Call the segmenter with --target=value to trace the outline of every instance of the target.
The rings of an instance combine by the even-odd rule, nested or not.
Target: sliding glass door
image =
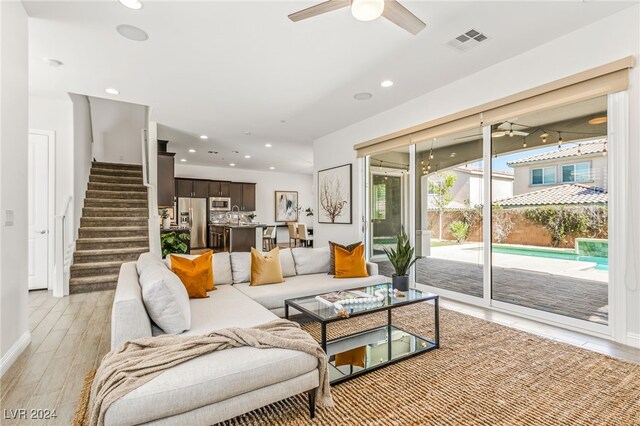
[[[607,96],[513,117],[492,125],[477,127],[421,141],[406,148],[369,157],[369,245],[371,259],[380,263],[382,273],[389,275],[393,272],[381,249],[386,245],[395,244],[395,235],[402,226],[412,235],[419,259],[415,267],[415,283],[448,297],[602,332],[609,324],[609,181],[608,163]],[[408,223],[415,223],[414,230],[407,229]]]
[[[608,257],[608,184],[607,97],[601,97],[586,101],[522,116],[491,127],[492,172],[510,174],[513,183],[510,189],[502,180],[492,179],[492,241],[491,248],[492,270],[491,295],[492,301],[537,311],[600,324],[608,324]]]

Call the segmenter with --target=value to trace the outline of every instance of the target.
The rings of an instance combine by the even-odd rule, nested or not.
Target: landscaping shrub
[[[544,206],[525,210],[525,217],[534,222],[544,225],[550,231],[553,247],[567,242],[566,236],[570,236],[574,237],[587,234],[590,237],[597,237],[602,235],[605,231],[607,224],[607,207],[603,206],[572,207],[556,206]]]
[[[458,243],[462,243],[466,239],[469,232],[469,224],[461,221],[453,221],[449,226],[449,230]]]

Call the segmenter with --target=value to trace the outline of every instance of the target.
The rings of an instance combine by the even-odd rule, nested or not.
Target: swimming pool
[[[510,254],[527,256],[548,258],[577,261],[592,262],[596,264],[594,269],[608,271],[608,258],[604,257],[585,256],[581,256],[569,251],[561,251],[519,247],[514,247],[494,245],[492,249],[494,253]]]

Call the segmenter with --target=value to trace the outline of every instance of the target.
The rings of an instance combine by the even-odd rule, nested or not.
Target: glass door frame
[[[609,190],[608,217],[609,240],[608,324],[604,325],[499,301],[492,299],[492,158],[491,125],[482,125],[483,143],[483,161],[484,165],[483,184],[484,193],[483,212],[483,297],[471,296],[422,284],[415,282],[415,267],[411,267],[411,281],[412,285],[457,301],[475,305],[580,332],[617,341],[626,344],[627,334],[626,326],[625,273],[626,264],[624,255],[626,242],[624,230],[631,220],[626,214],[629,190],[627,164],[629,149],[629,99],[627,90],[607,95],[608,109],[607,108],[608,122],[607,136],[608,142],[608,184]],[[415,205],[416,201],[416,144],[410,147],[408,232],[413,246],[415,247],[417,226]],[[365,214],[367,241],[371,245],[370,208],[369,163],[367,156],[366,167],[366,207]]]

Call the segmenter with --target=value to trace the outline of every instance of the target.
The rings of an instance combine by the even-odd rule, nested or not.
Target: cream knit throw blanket
[[[251,328],[230,328],[218,330],[204,336],[187,336],[165,335],[128,341],[120,348],[105,355],[97,371],[92,385],[89,409],[89,425],[103,425],[105,412],[113,402],[156,377],[165,370],[199,356],[223,349],[247,346],[263,349],[276,348],[295,350],[307,353],[317,358],[320,377],[320,384],[316,396],[316,402],[325,406],[333,406],[327,370],[327,356],[317,342],[306,332],[300,329],[299,325],[287,320],[280,319]]]

